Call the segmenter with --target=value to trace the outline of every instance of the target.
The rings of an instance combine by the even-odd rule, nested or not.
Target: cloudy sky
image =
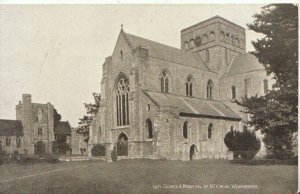
[[[92,102],[92,91],[100,92],[101,68],[106,56],[111,55],[122,23],[126,32],[170,45],[179,48],[180,42],[180,30],[189,26],[216,15],[223,17],[246,28],[246,24],[253,21],[252,15],[259,12],[262,5],[254,4],[248,5],[244,4],[212,5],[203,4],[201,5],[0,5],[0,119],[15,119],[15,106],[21,98],[23,93],[31,93],[33,102],[42,103],[51,102],[62,116],[62,120],[69,120],[73,127],[77,126],[78,119],[85,113],[83,102]],[[251,41],[261,36],[246,29],[247,52],[253,50]]]

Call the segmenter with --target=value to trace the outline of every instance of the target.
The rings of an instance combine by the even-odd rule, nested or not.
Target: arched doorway
[[[38,142],[34,144],[34,154],[37,155],[41,155],[45,153],[45,143],[42,141],[38,141]]]
[[[197,150],[196,146],[193,144],[190,148],[190,160],[196,159],[195,158],[195,153]]]
[[[118,138],[117,147],[117,155],[120,156],[128,156],[128,138],[126,134],[122,132],[119,136]]]

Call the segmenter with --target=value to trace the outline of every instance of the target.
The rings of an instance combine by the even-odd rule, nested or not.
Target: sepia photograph
[[[170,3],[164,1],[153,3],[78,4],[70,2],[66,4],[10,4],[6,1],[0,2],[0,194],[38,194],[232,194],[298,194],[298,23],[298,4],[294,2],[249,4],[201,2],[197,3]]]

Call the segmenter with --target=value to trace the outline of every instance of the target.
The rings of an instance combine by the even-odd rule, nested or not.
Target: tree
[[[272,4],[262,7],[261,13],[253,15],[255,19],[252,24],[248,24],[249,29],[266,35],[262,38],[252,42],[255,49],[253,53],[264,66],[268,75],[272,75],[276,82],[273,86],[273,90],[271,90],[264,96],[256,96],[248,98],[242,98],[242,102],[236,102],[240,105],[246,108],[246,112],[251,115],[251,120],[248,124],[255,127],[255,129],[260,130],[265,134],[264,140],[269,156],[281,159],[285,159],[293,157],[295,153],[294,146],[298,123],[298,6],[291,4]]]
[[[56,109],[54,109],[54,126],[58,125],[57,124],[61,119],[61,115],[59,114],[58,113]]]
[[[239,155],[244,159],[252,159],[257,153],[260,150],[261,146],[260,140],[255,135],[254,131],[249,131],[244,125],[244,128],[242,132],[234,130],[231,127],[231,130],[225,135],[224,140],[225,145],[228,147],[229,151],[233,151],[234,157],[235,158],[239,156]]]
[[[89,128],[92,122],[100,107],[101,97],[100,93],[92,93],[92,94],[94,98],[94,103],[84,103],[85,109],[86,107],[87,114],[83,116],[83,117],[79,119],[79,125],[77,129],[77,133],[84,135],[86,137],[85,139],[86,143],[88,141],[89,133]]]

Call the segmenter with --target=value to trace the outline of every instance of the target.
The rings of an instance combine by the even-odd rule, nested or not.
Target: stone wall
[[[19,136],[20,140],[20,147],[17,146],[17,138],[19,137],[15,136],[0,136],[0,146],[7,154],[11,154],[15,152],[16,151],[21,154],[22,154],[26,153],[24,151],[24,140],[23,136]],[[10,145],[7,146],[6,143],[6,139],[9,138],[10,140]]]

